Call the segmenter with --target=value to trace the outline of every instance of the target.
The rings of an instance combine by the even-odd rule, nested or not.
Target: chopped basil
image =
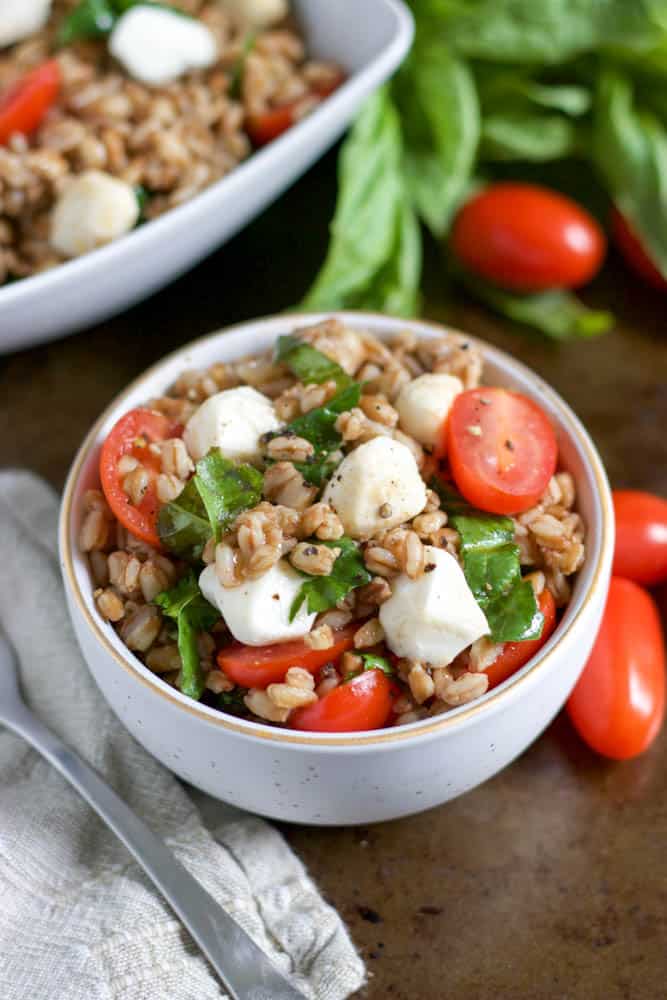
[[[395,672],[389,660],[383,657],[370,653],[360,653],[363,663],[363,670],[379,669],[388,676],[393,676]]]
[[[169,551],[190,562],[200,561],[204,547],[211,536],[211,524],[194,478],[192,478],[178,497],[161,508],[158,517],[158,533],[162,543]]]
[[[182,663],[180,688],[183,693],[196,700],[200,699],[205,689],[205,679],[201,668],[197,642],[199,635],[213,626],[220,617],[219,611],[206,601],[201,592],[193,571],[181,579],[175,587],[156,596],[155,602],[162,610],[165,615],[176,621],[178,630],[178,647]]]
[[[466,581],[486,616],[494,642],[520,641],[538,638],[542,634],[543,620],[531,584],[522,579],[518,548],[514,541],[514,525],[511,518],[482,512],[468,505],[459,494],[436,478],[431,484],[441,497],[443,511],[447,513],[449,522],[460,534],[460,549]]]
[[[277,361],[285,363],[301,382],[319,384],[331,380],[335,381],[339,390],[346,388],[354,383],[352,377],[345,372],[339,364],[306,342],[293,335],[286,335],[278,338],[275,356]]]
[[[139,214],[136,225],[138,226],[142,224],[146,221],[145,211],[150,197],[149,192],[141,185],[135,185],[134,190],[139,210]]]
[[[109,34],[117,18],[117,14],[113,0],[82,0],[62,22],[58,34],[58,42],[62,45],[67,45],[76,41],[103,37]]]
[[[249,32],[244,39],[241,52],[232,69],[229,87],[229,95],[232,99],[237,100],[241,97],[241,93],[244,70],[247,57],[254,47],[257,36],[255,32]]]
[[[232,691],[220,693],[217,697],[217,705],[221,710],[234,715],[240,715],[247,712],[244,699],[248,689],[240,687],[235,687]]]
[[[302,573],[307,579],[302,586],[290,609],[290,622],[294,619],[305,600],[309,613],[319,613],[333,607],[351,591],[370,582],[371,576],[365,567],[361,551],[353,540],[344,537],[335,541],[325,542],[316,541],[312,544],[325,545],[330,548],[340,548],[341,551],[334,564],[331,574],[327,576],[312,576]]]

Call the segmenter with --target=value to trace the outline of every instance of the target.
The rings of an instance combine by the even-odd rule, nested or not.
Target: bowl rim
[[[182,345],[157,361],[136,378],[109,403],[88,432],[77,452],[67,477],[60,508],[58,534],[62,573],[70,598],[89,629],[116,663],[127,673],[177,708],[242,737],[305,747],[320,746],[345,748],[384,745],[431,736],[467,722],[483,712],[489,715],[506,704],[519,688],[543,674],[559,653],[559,648],[595,601],[605,596],[610,573],[614,536],[614,518],[610,487],[598,452],[582,423],[557,392],[530,368],[504,351],[475,336],[464,333],[465,337],[484,351],[486,357],[502,363],[521,375],[537,380],[548,393],[550,404],[558,411],[560,425],[569,425],[593,481],[601,512],[599,543],[595,565],[589,569],[590,582],[570,620],[560,622],[545,646],[515,674],[479,699],[438,716],[405,725],[355,733],[309,733],[280,728],[240,719],[196,702],[174,689],[152,672],[129,650],[121,655],[89,608],[82,594],[74,567],[74,551],[78,552],[76,537],[71,529],[73,505],[82,468],[97,443],[102,427],[130,395],[172,363],[208,342],[230,334],[238,334],[250,327],[257,333],[279,324],[307,325],[333,316],[352,326],[371,320],[372,332],[390,332],[384,324],[400,327],[401,323],[414,324],[437,335],[463,331],[429,320],[409,320],[369,311],[332,310],[327,312],[272,314],[223,327]]]

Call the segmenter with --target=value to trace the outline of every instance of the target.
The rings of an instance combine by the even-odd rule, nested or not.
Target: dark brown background
[[[667,740],[664,736],[645,758],[618,766],[598,759],[579,743],[564,716],[517,762],[482,788],[427,814],[366,829],[316,830],[289,826],[284,832],[345,918],[368,963],[370,978],[363,995],[371,1000],[556,1000],[657,1000],[667,995]],[[94,418],[125,383],[167,351],[218,326],[289,307],[302,295],[322,254],[335,186],[335,162],[331,155],[258,221],[188,276],[138,308],[90,332],[0,360],[0,465],[25,465],[41,473],[60,489],[77,445]],[[619,329],[601,340],[559,346],[500,322],[462,297],[452,298],[442,277],[438,249],[428,246],[423,313],[478,334],[519,356],[555,386],[584,420],[602,452],[612,483],[667,493],[667,299],[637,284],[614,258],[590,293],[590,300],[616,310]]]

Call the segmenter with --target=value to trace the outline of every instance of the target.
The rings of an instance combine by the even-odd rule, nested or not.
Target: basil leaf
[[[335,541],[327,542],[317,541],[313,544],[325,545],[330,548],[341,548],[340,553],[329,576],[309,576],[303,573],[300,574],[308,577],[294,600],[290,609],[290,621],[292,621],[305,601],[309,613],[319,613],[333,607],[352,590],[370,582],[372,576],[366,569],[360,549],[352,539],[344,537]]]
[[[663,275],[667,275],[667,132],[658,119],[649,113],[638,109],[634,104],[631,83],[617,73],[606,71],[600,77],[594,119],[593,142],[593,155],[596,166],[615,204],[634,230],[654,263]]]
[[[116,20],[116,12],[114,8],[113,0],[82,0],[62,22],[58,33],[57,40],[60,45],[68,45],[76,41],[103,37],[109,34]]]
[[[481,153],[483,159],[502,162],[517,160],[540,162],[563,158],[576,153],[580,144],[580,133],[576,126],[565,116],[557,114],[545,114],[510,106],[501,112],[487,114],[483,119]]]
[[[352,377],[346,373],[338,363],[308,343],[292,335],[278,337],[275,355],[276,361],[285,363],[300,381],[307,384],[320,384],[331,380],[335,381],[339,389],[345,388],[353,383]]]
[[[379,669],[388,676],[394,676],[395,672],[389,660],[385,658],[372,653],[360,653],[363,663],[363,670]]]
[[[223,711],[233,715],[241,715],[247,712],[244,700],[245,695],[248,693],[248,689],[240,687],[235,687],[232,691],[226,692],[221,692],[217,697],[218,707]]]
[[[569,291],[562,289],[555,289],[533,294],[516,294],[501,289],[463,271],[456,271],[455,275],[472,295],[500,314],[518,323],[532,327],[556,340],[584,339],[600,335],[612,328],[615,323],[614,315],[607,311],[589,309]]]
[[[452,52],[442,39],[422,41],[419,37],[411,55],[397,76],[394,91],[402,118],[405,146],[404,170],[408,192],[419,214],[436,236],[444,234],[463,196],[474,166],[480,131],[480,114],[476,88],[471,69]]]
[[[178,647],[182,665],[180,689],[183,693],[196,700],[200,699],[205,689],[205,678],[201,668],[197,642],[199,634],[213,627],[220,617],[219,611],[207,602],[201,593],[194,573],[190,572],[172,589],[156,596],[155,603],[162,608],[164,614],[176,621],[178,630]]]
[[[485,513],[470,506],[452,489],[436,477],[431,484],[441,497],[443,510],[448,514],[449,522],[460,534],[460,552],[467,583],[486,616],[492,640],[499,643],[539,638],[544,623],[531,584],[522,579],[518,547],[514,541],[514,524],[511,518]]]
[[[247,464],[237,464],[223,457],[219,449],[214,449],[196,464],[194,480],[210,522],[210,532],[218,542],[222,533],[229,527],[240,513],[257,505],[262,497],[263,475],[255,468]]]
[[[204,547],[211,536],[211,524],[201,496],[194,478],[191,478],[178,497],[161,508],[158,517],[158,534],[163,545],[172,553],[188,561],[195,562],[200,560]]]
[[[229,96],[235,100],[239,100],[241,96],[243,77],[247,57],[254,47],[258,35],[254,32],[249,32],[245,37],[243,41],[241,52],[232,69],[229,87]]]
[[[357,383],[353,383],[322,406],[316,408],[297,418],[288,425],[288,429],[298,436],[307,439],[315,448],[316,456],[321,458],[323,454],[327,454],[337,449],[342,444],[342,437],[335,429],[335,424],[340,414],[358,405],[361,395],[361,386]]]

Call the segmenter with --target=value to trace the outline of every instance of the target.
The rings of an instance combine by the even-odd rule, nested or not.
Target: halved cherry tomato
[[[614,574],[650,586],[667,580],[667,501],[647,492],[628,490],[618,490],[613,492],[616,527],[616,538],[613,569]]]
[[[127,413],[115,424],[103,445],[100,458],[100,479],[105,496],[114,515],[132,534],[151,545],[159,548],[160,542],[157,531],[157,517],[160,507],[156,491],[156,479],[161,470],[161,458],[152,452],[148,445],[181,435],[182,427],[160,414],[147,409],[137,408]],[[138,506],[133,505],[122,487],[124,476],[118,470],[119,459],[126,455],[134,456],[147,472],[149,477],[148,486]]]
[[[471,504],[485,511],[501,514],[521,513],[534,505],[543,493],[556,469],[558,449],[555,433],[547,417],[537,404],[521,394],[500,388],[479,387],[459,394],[453,403],[446,428],[446,448],[453,477],[460,492]]]
[[[496,687],[526,664],[539,650],[546,642],[556,627],[557,618],[555,601],[550,591],[546,587],[540,595],[538,601],[539,607],[544,617],[544,624],[542,633],[539,639],[505,643],[502,650],[494,661],[485,671],[489,679],[489,690]]]
[[[664,638],[657,609],[650,595],[634,582],[615,576],[612,580],[600,631],[588,662],[567,704],[568,713],[581,738],[598,753],[619,760],[634,757],[647,749],[655,738],[663,722],[665,703],[665,659]]]
[[[360,625],[356,624],[335,630],[333,645],[325,649],[318,650],[310,648],[303,640],[297,640],[255,647],[235,642],[219,651],[217,658],[218,665],[233,682],[243,687],[265,689],[269,684],[282,682],[290,666],[299,666],[314,674],[321,667],[330,662],[336,662],[345,652],[353,647],[353,638]]]
[[[572,200],[556,192],[537,185],[505,182],[489,186],[463,206],[453,224],[451,243],[455,255],[469,270],[500,286],[522,292],[532,292],[558,287],[574,288],[587,283],[600,269],[606,250],[605,236],[597,221]]]
[[[309,94],[268,111],[250,116],[246,123],[246,130],[254,145],[258,147],[266,145],[284,133],[300,119],[302,110],[309,106],[311,97],[326,98],[338,88],[344,80],[344,75],[340,72],[338,75],[320,83],[313,85]]]
[[[656,267],[628,222],[618,210],[614,209],[611,216],[611,231],[614,242],[628,264],[638,275],[655,288],[662,291],[667,290],[667,281]]]
[[[370,669],[333,689],[317,702],[294,711],[289,720],[290,727],[303,731],[326,732],[357,732],[382,728],[390,718],[394,695],[394,684],[380,669]]]
[[[59,90],[61,77],[59,65],[56,60],[49,60],[26,75],[0,99],[0,144],[5,144],[14,133],[29,135],[40,125],[47,112],[54,102]]]

